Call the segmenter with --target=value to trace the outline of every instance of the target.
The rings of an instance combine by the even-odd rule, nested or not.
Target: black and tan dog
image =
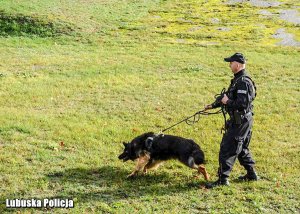
[[[190,168],[197,169],[199,173],[203,174],[205,179],[208,180],[209,176],[204,165],[203,165],[205,161],[204,157],[204,153],[199,146],[193,140],[187,139],[181,137],[169,135],[162,135],[164,134],[156,135],[150,131],[149,133],[145,133],[135,138],[129,143],[123,143],[125,147],[124,151],[118,158],[124,161],[130,160],[137,161],[136,167],[132,173],[127,177],[131,177],[136,175],[140,172],[147,173],[147,170],[152,169],[157,169],[162,162],[171,159],[177,159],[184,164]]]

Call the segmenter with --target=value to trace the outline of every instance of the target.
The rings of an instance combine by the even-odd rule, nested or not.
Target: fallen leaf
[[[205,191],[209,191],[208,190],[205,186],[206,185],[200,185],[200,188]]]
[[[162,110],[160,108],[156,107],[155,110],[161,112]]]
[[[138,132],[138,129],[134,128],[131,130],[134,132]]]

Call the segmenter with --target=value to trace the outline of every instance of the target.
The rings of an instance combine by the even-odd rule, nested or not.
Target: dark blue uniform
[[[227,91],[227,95],[229,99],[225,107],[226,110],[230,117],[226,122],[226,132],[224,133],[220,147],[219,160],[219,169],[218,171],[220,179],[226,179],[229,175],[237,158],[242,166],[248,171],[252,170],[255,163],[250,153],[249,149],[249,145],[251,138],[252,133],[253,117],[253,107],[252,102],[255,97],[255,86],[250,78],[246,73],[244,69],[235,74]],[[219,107],[221,104],[214,104],[213,108]]]

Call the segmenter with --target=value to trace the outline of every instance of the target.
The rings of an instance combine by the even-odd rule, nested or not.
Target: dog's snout
[[[129,157],[125,156],[127,157],[123,158],[123,162],[127,162],[125,161],[129,160]]]
[[[125,161],[124,162],[130,159],[129,158],[127,154],[128,153],[123,152],[125,153],[122,153],[121,156],[120,154],[118,158],[121,160]]]
[[[125,158],[125,154],[123,153],[117,157],[120,159],[121,159]]]

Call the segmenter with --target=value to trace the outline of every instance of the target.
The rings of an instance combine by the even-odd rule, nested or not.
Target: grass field
[[[263,17],[259,10],[266,10],[277,15],[281,9],[296,9],[300,13],[300,3],[295,0],[281,0],[281,6],[269,8],[254,7],[248,3],[231,5],[219,0],[206,1],[184,0],[145,1],[117,0],[66,0],[62,1],[30,0],[2,0],[0,6],[0,172],[0,212],[43,213],[254,213],[300,213],[300,175],[299,171],[300,159],[300,118],[299,114],[300,86],[300,48],[276,46],[277,40],[272,37],[278,28],[284,28],[300,42],[300,26],[281,20],[277,16]],[[152,131],[157,132],[194,113],[213,101],[213,96],[229,83],[233,73],[222,59],[236,52],[243,52],[248,60],[247,69],[255,81],[258,89],[255,104],[254,132],[250,148],[257,163],[256,168],[262,179],[254,183],[240,183],[234,180],[245,171],[236,163],[231,175],[231,186],[209,190],[203,189],[204,177],[195,178],[196,172],[175,161],[166,162],[159,170],[132,180],[125,179],[134,166],[133,162],[120,162],[117,157],[123,149],[122,141],[127,141],[144,132]],[[194,139],[205,150],[208,170],[213,180],[217,178],[219,144],[222,136],[219,131],[224,122],[221,115],[201,118],[200,122],[192,126],[180,124],[167,133]],[[5,209],[5,200],[16,198],[73,198],[76,206],[72,209]]]

